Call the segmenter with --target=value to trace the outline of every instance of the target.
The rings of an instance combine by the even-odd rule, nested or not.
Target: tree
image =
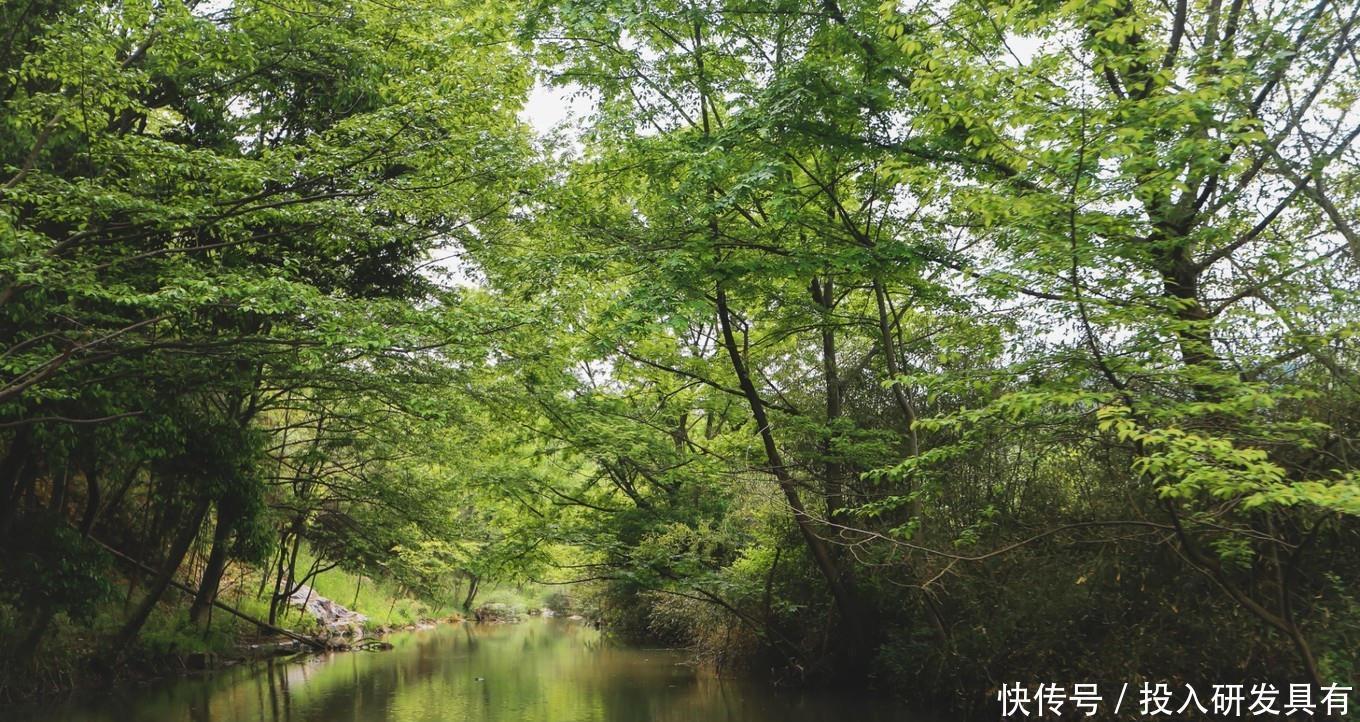
[[[394,390],[400,377],[454,364],[440,350],[468,343],[495,321],[459,310],[460,297],[444,288],[443,259],[460,238],[494,238],[506,221],[517,187],[526,182],[527,138],[514,113],[528,76],[506,46],[486,40],[503,36],[504,14],[463,15],[459,4],[439,0],[394,11],[340,0],[215,4],[132,2],[111,9],[83,2],[28,3],[3,9],[5,126],[0,134],[0,453],[5,461],[0,541],[8,550],[38,505],[159,569],[117,639],[133,640],[210,520],[215,532],[190,617],[203,620],[231,558],[251,560],[261,555],[267,483],[273,466],[261,447],[278,409],[310,393],[320,415],[392,399],[416,416],[426,412],[414,395]],[[85,510],[71,519],[67,508],[82,501]],[[146,516],[132,512],[133,501],[146,502]]]

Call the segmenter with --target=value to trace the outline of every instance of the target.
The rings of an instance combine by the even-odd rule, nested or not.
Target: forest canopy
[[[438,606],[472,608],[479,590],[493,585],[560,584],[615,634],[686,645],[707,665],[800,683],[867,684],[934,704],[975,709],[999,679],[1353,680],[1360,671],[1360,461],[1360,151],[1360,4],[1350,0],[748,2],[218,0],[9,0],[0,6],[0,621],[7,685],[49,671],[75,629],[97,632],[72,654],[146,647],[149,621],[211,636],[211,609],[226,588],[253,598],[269,624],[280,623],[289,596],[325,569],[342,568]],[[569,102],[585,112],[547,133],[531,124],[535,104]]]

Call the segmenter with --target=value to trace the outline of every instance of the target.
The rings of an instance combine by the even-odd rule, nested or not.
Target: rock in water
[[[474,612],[474,619],[479,622],[517,622],[521,620],[519,612],[508,605],[500,603],[488,603],[480,606]]]

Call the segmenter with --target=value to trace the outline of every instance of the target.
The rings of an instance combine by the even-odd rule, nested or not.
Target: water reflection
[[[675,651],[626,648],[604,642],[597,631],[564,620],[548,619],[513,625],[455,625],[394,638],[394,651],[328,654],[290,663],[274,662],[141,688],[20,712],[23,722],[322,722],[441,722],[461,720],[484,722],[675,722],[701,720],[719,722],[807,722],[849,719],[864,722],[912,719],[891,702],[820,694],[805,694],[696,674]]]

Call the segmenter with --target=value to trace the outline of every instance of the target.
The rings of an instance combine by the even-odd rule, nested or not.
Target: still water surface
[[[517,625],[453,625],[393,637],[394,651],[327,654],[290,662],[274,661],[156,685],[128,689],[18,712],[22,722],[748,722],[880,722],[915,719],[890,700],[774,689],[758,683],[714,678],[694,671],[679,652],[631,648],[607,643],[597,631],[567,620],[535,619]]]

